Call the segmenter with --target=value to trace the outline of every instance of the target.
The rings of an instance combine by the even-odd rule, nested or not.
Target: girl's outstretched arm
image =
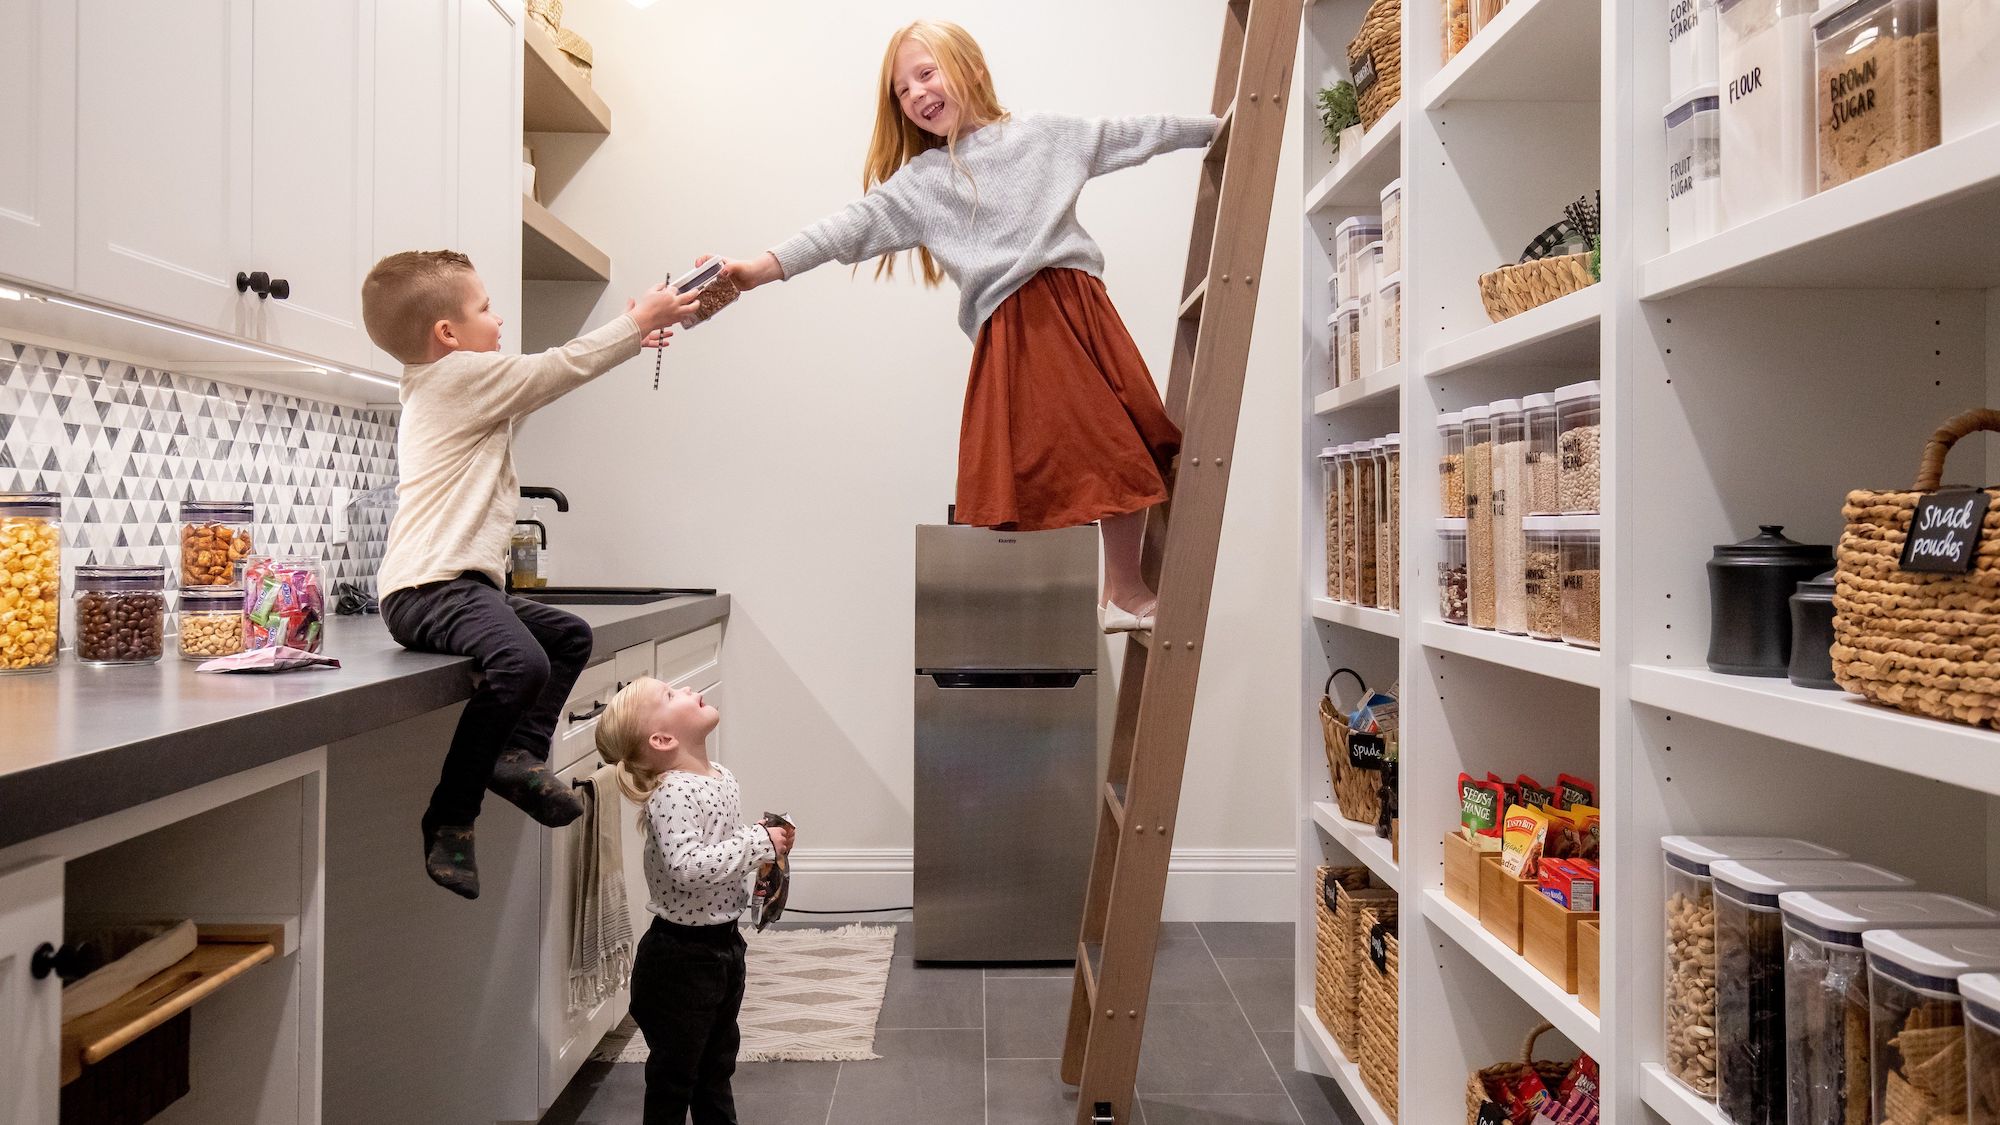
[[[725,272],[743,289],[799,275],[832,261],[853,264],[919,246],[923,241],[923,204],[913,186],[913,177],[906,169],[841,210],[755,258],[731,262]]]
[[[1097,176],[1142,164],[1153,157],[1174,150],[1206,146],[1212,139],[1221,121],[1213,116],[1148,115],[1119,118],[1089,118],[1057,116],[1050,119],[1065,143],[1081,150],[1088,159],[1090,175]]]

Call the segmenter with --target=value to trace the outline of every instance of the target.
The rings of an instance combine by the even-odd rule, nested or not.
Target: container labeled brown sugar
[[[1818,186],[1822,191],[1936,146],[1941,136],[1939,46],[1936,0],[1838,0],[1813,16]]]

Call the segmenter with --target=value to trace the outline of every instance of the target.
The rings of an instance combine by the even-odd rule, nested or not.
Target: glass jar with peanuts
[[[55,492],[0,493],[0,673],[39,672],[55,668],[59,657],[62,559],[61,548],[61,497]]]
[[[1891,1125],[1951,1119],[1966,1120],[1969,1096],[1966,1028],[1959,979],[1972,974],[2000,972],[2000,929],[1931,929],[1877,929],[1863,934],[1869,976],[1871,1121]]]
[[[237,586],[186,587],[181,593],[178,617],[180,651],[183,658],[192,661],[204,661],[241,652],[244,647],[244,596],[242,588]]]
[[[186,500],[180,504],[181,587],[238,586],[244,558],[253,553],[254,505],[249,501]]]

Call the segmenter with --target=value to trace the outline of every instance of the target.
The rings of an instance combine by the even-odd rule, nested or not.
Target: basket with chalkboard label
[[[2000,729],[2000,507],[1990,503],[2000,489],[1942,484],[1944,459],[1958,439],[1979,431],[2000,431],[2000,411],[1977,409],[1958,415],[1937,430],[1925,447],[1915,488],[1907,491],[1856,490],[1848,495],[1843,512],[1847,524],[1838,548],[1832,662],[1839,686],[1900,711]]]

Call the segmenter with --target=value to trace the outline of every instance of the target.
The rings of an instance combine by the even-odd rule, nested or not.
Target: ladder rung
[[[1198,315],[1205,298],[1208,287],[1208,279],[1204,278],[1184,299],[1178,313],[1178,319],[1187,320]]]
[[[1079,942],[1077,966],[1093,1011],[1093,1019],[1096,1000],[1103,953],[1103,943]]]
[[[1103,791],[1105,804],[1117,826],[1121,831],[1125,823],[1125,793],[1128,786],[1124,783],[1106,781]]]
[[[1150,650],[1153,640],[1152,630],[1136,630],[1126,634],[1133,642],[1146,649]]]
[[[1234,102],[1220,115],[1221,122],[1204,155],[1204,160],[1208,162],[1220,161],[1225,158],[1229,145],[1236,108]]]

